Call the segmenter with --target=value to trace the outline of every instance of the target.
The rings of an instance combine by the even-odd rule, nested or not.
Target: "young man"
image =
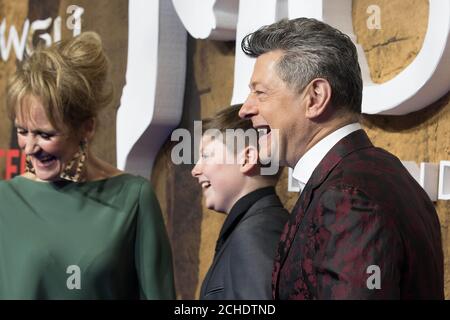
[[[245,53],[257,58],[250,83],[251,91],[240,112],[241,117],[251,119],[255,128],[278,129],[280,164],[294,168],[293,176],[299,181],[303,188],[278,248],[273,277],[274,298],[283,299],[440,299],[444,298],[443,283],[443,255],[439,220],[434,207],[428,196],[395,156],[381,149],[374,147],[358,122],[362,97],[362,80],[356,49],[350,38],[327,24],[313,19],[301,18],[292,20],[283,20],[260,29],[244,38],[242,46]],[[266,140],[272,139],[268,133]]]
[[[275,192],[275,186],[278,176],[261,176],[258,158],[257,141],[239,144],[238,140],[244,143],[246,130],[253,130],[251,121],[240,119],[238,113],[241,105],[236,105],[219,112],[214,118],[203,121],[203,134],[200,146],[200,157],[191,173],[197,179],[203,190],[206,205],[209,209],[228,214],[217,241],[214,259],[201,288],[200,299],[271,299],[271,278],[276,248],[288,215]],[[230,129],[235,130],[233,135],[229,135]],[[257,137],[255,130],[253,137]]]

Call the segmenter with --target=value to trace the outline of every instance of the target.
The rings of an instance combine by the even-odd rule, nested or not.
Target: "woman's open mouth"
[[[33,156],[34,159],[37,166],[43,168],[47,168],[51,166],[56,162],[57,158],[55,156],[48,154],[40,153],[38,154]]]

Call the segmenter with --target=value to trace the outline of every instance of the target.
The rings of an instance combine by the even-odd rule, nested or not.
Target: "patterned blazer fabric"
[[[363,130],[359,130],[344,138],[333,147],[317,167],[300,196],[284,229],[277,252],[272,278],[273,298],[278,299],[443,299],[443,256],[439,221],[434,206],[424,191],[406,170],[398,159],[384,150],[374,147]],[[372,265],[379,269],[379,287],[369,286]]]

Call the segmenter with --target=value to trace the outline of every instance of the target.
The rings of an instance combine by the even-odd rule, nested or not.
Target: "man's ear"
[[[308,119],[314,119],[324,115],[328,108],[330,104],[331,97],[332,91],[331,87],[329,83],[326,79],[320,78],[316,78],[311,81],[307,86],[304,93],[307,104],[305,110],[305,117]]]
[[[240,156],[240,172],[246,175],[253,175],[258,174],[258,152],[256,147],[252,146],[247,146],[241,151]]]

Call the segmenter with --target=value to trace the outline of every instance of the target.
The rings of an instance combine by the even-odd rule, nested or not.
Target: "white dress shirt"
[[[310,178],[313,172],[317,166],[331,149],[335,145],[343,138],[357,130],[362,129],[361,125],[358,123],[353,123],[338,129],[322,139],[303,155],[299,160],[295,166],[293,173],[293,177],[297,180],[301,190],[303,190],[306,184]]]

